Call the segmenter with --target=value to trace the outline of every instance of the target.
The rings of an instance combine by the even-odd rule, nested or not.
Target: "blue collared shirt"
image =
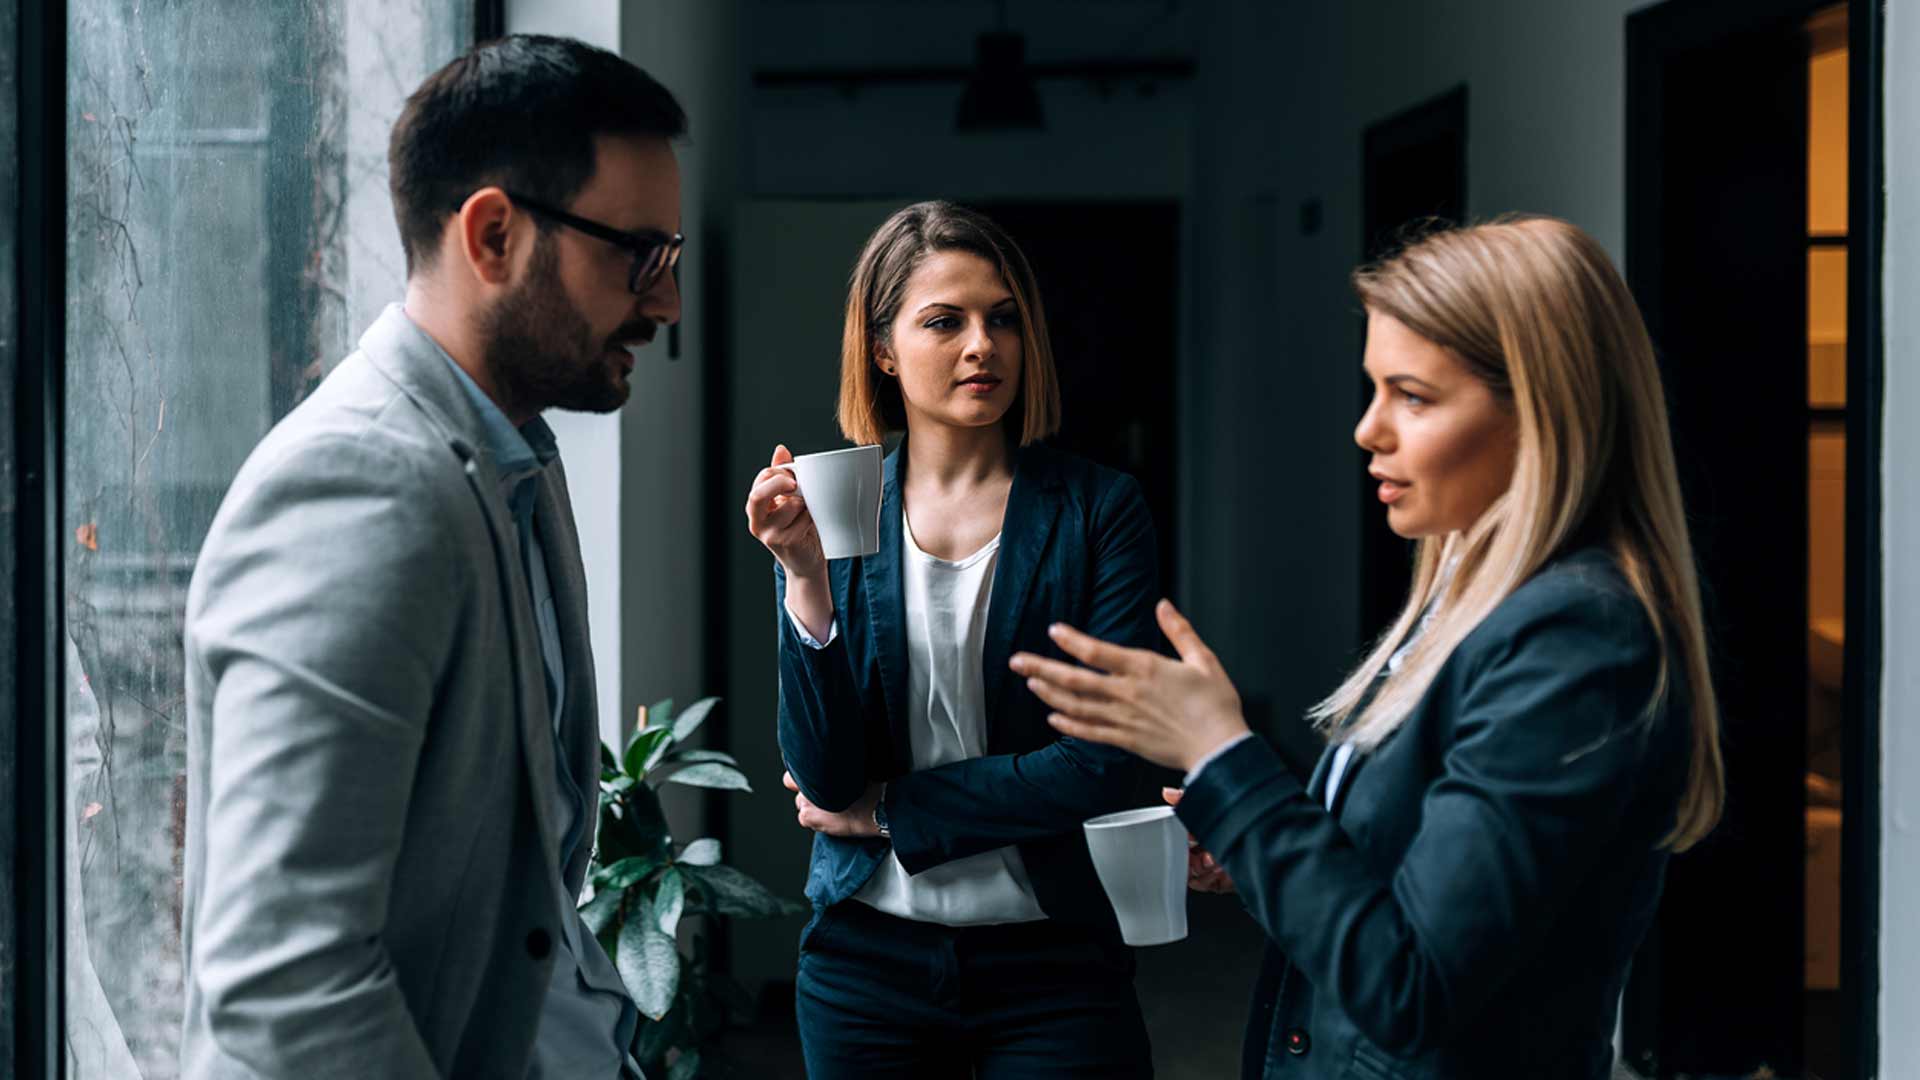
[[[592,819],[584,795],[568,771],[559,733],[565,705],[565,663],[546,559],[533,518],[540,474],[558,458],[557,442],[550,427],[538,416],[517,428],[459,365],[443,354],[482,420],[486,454],[500,475],[501,493],[512,510],[536,619],[555,742],[558,844],[560,866],[565,867]],[[551,982],[540,1019],[529,1080],[551,1077],[617,1077],[624,1066],[639,1074],[626,1054],[639,1018],[628,998],[589,986],[581,974],[582,965],[610,966],[610,962],[575,915],[563,922]],[[574,897],[566,895],[564,881],[557,881],[565,911],[574,912]]]

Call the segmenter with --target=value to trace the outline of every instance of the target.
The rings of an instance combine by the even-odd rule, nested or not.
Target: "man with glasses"
[[[182,1073],[194,1077],[615,1077],[637,1073],[629,1053],[638,1017],[611,962],[574,910],[592,847],[599,758],[586,588],[565,478],[543,410],[615,411],[628,399],[636,350],[678,317],[679,176],[671,141],[685,132],[683,110],[658,82],[614,55],[569,40],[519,36],[481,45],[432,76],[409,98],[390,138],[391,188],[409,275],[405,303],[389,306],[324,383],[262,441],[234,481],[201,553],[189,593],[186,629],[189,780],[184,919],[187,994]]]

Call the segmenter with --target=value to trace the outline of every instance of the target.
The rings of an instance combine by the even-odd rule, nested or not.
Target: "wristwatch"
[[[872,815],[874,824],[880,837],[890,839],[891,834],[885,808],[886,785],[883,781],[880,795],[874,806]]]

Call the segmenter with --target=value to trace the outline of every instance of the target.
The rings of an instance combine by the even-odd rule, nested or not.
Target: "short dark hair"
[[[687,116],[671,92],[642,70],[611,52],[571,39],[536,35],[512,35],[479,44],[428,77],[408,99],[391,133],[388,153],[391,195],[409,273],[434,261],[445,221],[474,191],[491,183],[556,206],[566,206],[591,178],[595,168],[594,137],[601,135],[634,135],[676,138],[686,134]]]

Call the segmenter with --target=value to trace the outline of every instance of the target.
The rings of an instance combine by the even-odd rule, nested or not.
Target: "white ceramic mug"
[[[1116,913],[1125,943],[1132,946],[1159,945],[1181,940],[1187,936],[1187,832],[1169,805],[1123,811],[1091,819],[1083,825],[1095,869]]]
[[[881,446],[865,445],[846,449],[803,455],[780,467],[791,469],[817,530],[826,559],[873,555],[879,551],[879,524],[883,475]]]

